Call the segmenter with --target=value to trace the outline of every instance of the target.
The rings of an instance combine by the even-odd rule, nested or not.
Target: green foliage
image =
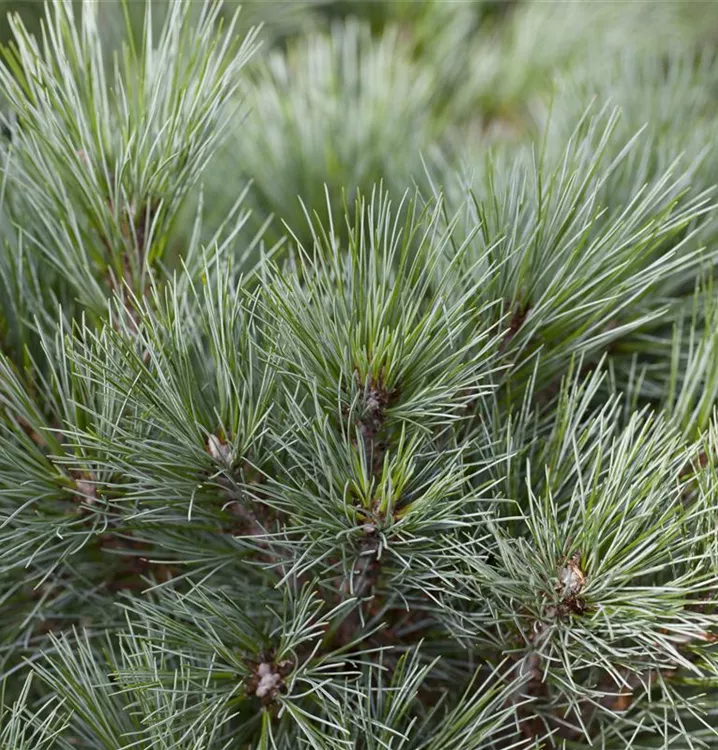
[[[163,261],[180,203],[197,180],[202,166],[236,107],[233,100],[239,73],[252,51],[252,35],[239,46],[230,28],[220,36],[213,30],[219,10],[206,5],[193,26],[184,1],[172,5],[159,40],[153,45],[150,20],[140,51],[130,42],[112,74],[107,77],[95,8],[87,4],[78,29],[69,3],[58,4],[52,21],[43,32],[42,47],[20,26],[15,25],[17,47],[6,54],[6,65],[0,69],[0,83],[16,119],[6,173],[17,199],[15,223],[32,222],[28,242],[37,249],[49,271],[68,287],[67,294],[91,310],[103,309],[108,288],[121,288],[123,279],[140,295],[153,268]]]
[[[354,19],[332,25],[330,35],[315,33],[290,42],[288,51],[270,54],[247,85],[250,115],[217,163],[215,184],[219,193],[228,181],[253,180],[251,198],[258,225],[268,215],[274,215],[276,231],[285,234],[284,222],[304,241],[311,241],[302,207],[325,214],[324,185],[338,198],[332,217],[341,232],[343,221],[342,190],[351,206],[359,189],[367,195],[381,179],[397,201],[423,173],[420,151],[438,135],[440,123],[431,113],[437,86],[430,72],[414,63],[397,27],[386,31],[379,40],[372,37],[370,28]],[[228,200],[225,191],[216,200]]]
[[[715,56],[702,48],[714,11],[708,3],[702,29],[679,4],[249,2],[244,9],[210,3],[53,0],[37,25],[12,17],[0,69],[4,107],[0,201],[0,750],[438,750],[718,748],[718,301],[715,294]]]

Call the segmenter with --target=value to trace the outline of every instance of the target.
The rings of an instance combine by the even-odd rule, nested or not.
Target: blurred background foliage
[[[427,161],[451,171],[478,169],[487,153],[534,141],[550,127],[570,131],[588,106],[616,105],[624,111],[621,126],[628,138],[650,121],[650,139],[659,139],[661,148],[647,149],[659,170],[683,153],[700,160],[708,184],[713,184],[715,169],[703,152],[713,136],[718,75],[712,52],[718,38],[718,2],[620,2],[499,0],[248,0],[226,3],[223,12],[228,17],[240,6],[239,34],[261,23],[263,45],[242,88],[245,105],[235,130],[203,180],[205,236],[211,237],[243,189],[250,184],[246,205],[253,211],[249,226],[264,237],[266,247],[286,240],[286,224],[300,242],[310,239],[305,212],[326,215],[325,185],[329,190],[336,215],[343,214],[341,192],[350,206],[358,188],[368,193],[380,180],[396,198],[417,186],[425,191],[438,172],[425,169]],[[2,41],[12,37],[6,14],[17,13],[29,28],[39,32],[43,6],[41,0],[12,0],[0,3]],[[121,0],[100,1],[102,31],[109,46],[120,46],[125,30]],[[132,26],[138,38],[147,7],[145,0],[126,2]],[[157,27],[172,0],[155,0],[150,4]],[[185,233],[192,229],[199,191],[187,205]]]

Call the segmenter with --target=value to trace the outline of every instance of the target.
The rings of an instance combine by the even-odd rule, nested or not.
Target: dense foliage
[[[718,6],[710,3],[248,1],[243,9],[187,0],[148,3],[55,0],[46,7],[21,2],[3,30],[0,230],[0,750],[507,750],[511,748],[718,749],[718,346],[716,160],[718,65],[711,46],[718,31]]]

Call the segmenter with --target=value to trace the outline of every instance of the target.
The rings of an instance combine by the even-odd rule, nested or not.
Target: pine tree
[[[709,47],[718,5],[622,4],[519,2],[247,2],[244,8],[212,3],[51,0],[38,22],[11,15],[0,67],[3,121],[0,220],[0,750],[300,750],[718,749],[718,299],[714,287],[718,232],[715,198],[718,63]]]

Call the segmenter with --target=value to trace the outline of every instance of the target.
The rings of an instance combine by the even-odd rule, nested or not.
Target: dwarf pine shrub
[[[19,3],[2,31],[0,238],[0,750],[648,750],[718,749],[718,347],[716,161],[718,65],[710,45],[718,25],[718,5],[673,3],[247,1],[245,8],[198,1],[54,0],[46,5]]]

